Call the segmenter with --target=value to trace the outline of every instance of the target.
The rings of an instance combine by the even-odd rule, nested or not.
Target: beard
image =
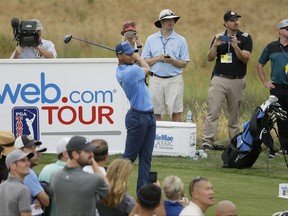
[[[91,159],[93,158],[88,157],[90,158],[86,158],[80,157],[77,161],[80,166],[83,167],[87,165],[92,165],[92,160]]]

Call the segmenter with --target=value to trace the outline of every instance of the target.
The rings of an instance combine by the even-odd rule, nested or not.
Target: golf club
[[[36,115],[30,111],[26,109],[24,109],[24,112],[28,112],[33,115]]]
[[[85,40],[72,36],[72,34],[69,34],[64,37],[64,42],[65,44],[69,43],[72,38],[76,40],[84,42],[90,44],[106,49],[111,51],[115,51],[116,50],[109,47],[107,47],[103,45],[92,42]]]

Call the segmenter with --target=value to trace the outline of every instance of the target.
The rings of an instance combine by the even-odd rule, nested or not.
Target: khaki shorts
[[[169,78],[162,78],[154,76],[150,77],[149,82],[149,89],[152,99],[155,114],[163,114],[167,113],[167,114],[171,115],[174,113],[182,113],[183,111],[183,99],[184,85],[183,81],[182,74]]]

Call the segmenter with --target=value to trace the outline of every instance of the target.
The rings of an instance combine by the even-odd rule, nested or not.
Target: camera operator
[[[130,43],[130,44],[133,48],[138,50],[138,53],[140,57],[142,53],[143,44],[140,42],[139,35],[136,28],[136,23],[132,21],[126,21],[123,25],[123,30],[121,31],[122,39],[123,42],[126,41]]]
[[[39,45],[36,47],[22,47],[18,44],[11,56],[10,59],[24,59],[43,58],[55,58],[57,57],[57,53],[55,49],[55,46],[51,41],[42,39],[42,33],[43,27],[40,21],[36,19],[34,19],[30,21],[36,21],[36,30],[39,36]]]

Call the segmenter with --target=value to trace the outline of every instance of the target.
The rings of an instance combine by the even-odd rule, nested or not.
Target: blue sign
[[[38,140],[40,139],[39,134],[39,111],[37,107],[25,106],[19,107],[21,106],[17,107],[12,108],[12,130],[15,136],[17,137],[23,134],[28,135],[30,135],[34,140]]]

